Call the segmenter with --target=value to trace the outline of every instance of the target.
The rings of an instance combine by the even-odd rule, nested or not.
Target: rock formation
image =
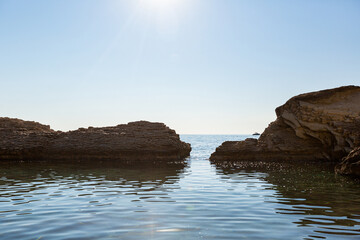
[[[360,145],[360,87],[354,86],[347,86],[338,88],[303,94],[293,97],[284,104],[276,109],[277,119],[268,126],[258,139],[248,139],[241,141],[224,142],[210,157],[211,161],[257,160],[261,161],[272,160],[299,161],[313,160],[330,161],[338,161],[347,154],[355,147]]]
[[[95,127],[81,128],[75,131],[63,132],[53,130],[48,126],[33,122],[7,118],[0,118],[0,160],[68,160],[106,160],[110,159],[114,160],[131,161],[174,161],[181,160],[188,156],[191,150],[190,144],[182,142],[174,130],[172,130],[162,123],[153,123],[144,121],[134,122],[113,127],[93,128]]]
[[[345,175],[357,176],[360,177],[360,146],[352,151],[351,151],[348,156],[344,157],[342,160],[335,168],[336,173],[342,174]]]

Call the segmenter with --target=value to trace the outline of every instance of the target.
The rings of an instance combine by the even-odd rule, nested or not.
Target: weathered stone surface
[[[336,173],[342,174],[345,175],[349,175],[356,176],[360,177],[360,147],[358,147],[351,151],[348,156],[344,157],[342,160],[335,168]]]
[[[211,155],[210,160],[215,161],[250,160],[259,160],[263,161],[270,160],[303,161],[308,160],[337,161],[347,154],[355,147],[360,145],[360,87],[354,86],[348,86],[304,94],[293,97],[284,104],[276,109],[277,119],[269,125],[259,139],[249,139],[239,142],[226,142],[216,149],[216,152]]]
[[[58,133],[55,131],[50,129],[50,126],[43,125],[35,122],[25,121],[17,119],[5,118],[0,118],[0,159],[15,159],[19,160],[24,159],[34,159],[39,158],[44,150],[44,146],[48,145],[50,141],[56,137]]]
[[[63,132],[51,130],[50,127],[38,123],[7,118],[0,118],[0,160],[34,160],[42,159],[51,160],[58,159],[85,160],[92,159],[105,160],[110,159],[127,161],[131,161],[135,160],[140,161],[172,161],[181,160],[188,156],[191,150],[190,145],[181,141],[179,137],[174,130],[172,130],[162,123],[153,123],[144,121],[134,122],[113,127],[93,128],[81,128],[75,131]]]

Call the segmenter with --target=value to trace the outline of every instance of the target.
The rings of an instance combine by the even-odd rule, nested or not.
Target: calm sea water
[[[217,146],[226,140],[240,140],[249,136],[214,136],[184,135],[181,139],[192,144],[193,151],[187,163],[167,166],[150,166],[138,167],[122,166],[112,162],[92,163],[48,163],[44,162],[24,163],[0,163],[0,239],[167,239],[340,239],[360,239],[360,183],[350,179],[334,175],[331,166],[304,165],[292,166],[281,164],[259,165],[255,166],[240,164],[221,166],[215,166],[209,163],[208,158]]]

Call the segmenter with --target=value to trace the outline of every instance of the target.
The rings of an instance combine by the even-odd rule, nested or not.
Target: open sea
[[[235,164],[220,166],[212,165],[208,160],[211,153],[225,140],[242,140],[250,136],[238,135],[181,135],[182,140],[191,143],[193,151],[186,163],[179,163],[166,166],[125,166],[112,162],[82,163],[38,162],[0,163],[0,239],[16,240],[77,239],[111,239],[134,240],[155,239],[172,240],[215,239],[219,240],[234,239],[287,239],[360,239],[360,183],[355,180],[335,175],[332,166],[325,164],[299,164],[293,165],[276,163],[267,165]]]

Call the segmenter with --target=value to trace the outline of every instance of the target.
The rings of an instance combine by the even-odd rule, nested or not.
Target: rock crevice
[[[357,176],[360,177],[360,147],[358,147],[351,151],[348,156],[344,157],[340,163],[336,165],[335,169],[336,173],[342,174],[345,175]]]

